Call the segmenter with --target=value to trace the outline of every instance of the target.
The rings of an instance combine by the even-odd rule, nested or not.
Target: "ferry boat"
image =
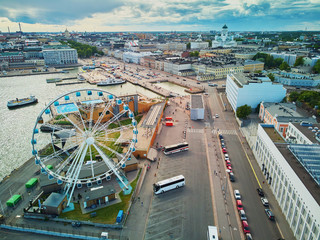
[[[62,78],[49,78],[51,79],[46,79],[47,84],[48,83],[52,83],[61,82],[62,80]]]
[[[35,96],[31,96],[27,98],[18,99],[17,97],[15,100],[11,100],[7,102],[7,107],[10,109],[21,107],[27,105],[33,104],[38,102],[38,100]]]
[[[110,78],[108,79],[97,83],[97,86],[105,86],[116,85],[125,83],[127,81],[120,79],[114,79]]]

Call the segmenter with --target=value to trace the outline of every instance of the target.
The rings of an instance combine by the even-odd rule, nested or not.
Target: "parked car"
[[[259,196],[264,197],[264,193],[262,189],[260,188],[258,188],[257,191],[259,195]]]
[[[219,134],[219,138],[220,140],[223,139],[223,135],[221,134]]]
[[[234,190],[234,196],[236,200],[241,200],[241,196],[239,190]]]
[[[232,169],[231,165],[228,165],[227,168],[228,170],[232,171]]]
[[[239,213],[239,214],[241,221],[245,220],[246,222],[247,218],[244,210],[240,210]]]
[[[227,160],[225,161],[227,166],[231,166],[231,164],[230,160]]]
[[[246,233],[246,240],[253,240],[251,233]]]
[[[243,208],[242,201],[240,200],[236,200],[236,204],[237,208],[238,211],[243,210]]]
[[[235,178],[233,173],[231,172],[229,172],[229,177],[231,182],[235,182]]]
[[[269,206],[269,202],[268,202],[267,198],[263,197],[261,197],[261,201],[264,206],[268,207]]]
[[[274,215],[270,209],[265,209],[265,212],[269,219],[273,221],[275,219]]]
[[[221,147],[224,148],[225,148],[225,144],[223,143],[221,143]]]
[[[81,226],[81,222],[77,221],[73,221],[72,223],[72,227],[80,227]]]
[[[219,115],[217,114],[215,114],[215,118],[219,118]]]
[[[242,227],[245,234],[250,233],[249,225],[248,225],[247,221],[242,221]]]
[[[224,153],[228,153],[227,152],[226,148],[222,148],[222,152]]]
[[[225,160],[225,161],[229,160],[229,158],[228,154],[224,154]]]

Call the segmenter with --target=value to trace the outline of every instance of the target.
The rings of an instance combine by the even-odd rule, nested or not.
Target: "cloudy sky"
[[[286,31],[297,30],[320,30],[320,0],[156,0],[58,0],[0,0],[0,31],[7,32],[9,25],[11,32],[19,30],[17,22],[21,22],[22,30],[26,32],[63,32],[66,28],[70,31],[85,31],[89,32],[110,31],[114,32],[129,31],[199,31],[220,30],[223,25],[227,24],[230,31],[249,31],[282,30]]]

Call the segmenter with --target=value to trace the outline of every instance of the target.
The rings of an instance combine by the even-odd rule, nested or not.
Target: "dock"
[[[78,84],[82,84],[86,82],[87,81],[77,81],[75,82],[68,82],[56,83],[56,86],[69,85]]]

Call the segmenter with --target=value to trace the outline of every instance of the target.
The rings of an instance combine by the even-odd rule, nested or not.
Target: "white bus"
[[[164,153],[165,155],[169,155],[175,153],[183,151],[185,151],[189,150],[188,143],[186,142],[182,142],[184,143],[173,144],[175,145],[165,146],[164,149]]]
[[[208,226],[207,235],[207,240],[218,240],[219,238],[218,239],[218,234],[217,227],[215,226]]]
[[[183,175],[179,175],[165,180],[160,181],[154,184],[153,185],[154,193],[157,194],[163,193],[167,191],[179,188],[184,186],[185,184],[185,179]]]

